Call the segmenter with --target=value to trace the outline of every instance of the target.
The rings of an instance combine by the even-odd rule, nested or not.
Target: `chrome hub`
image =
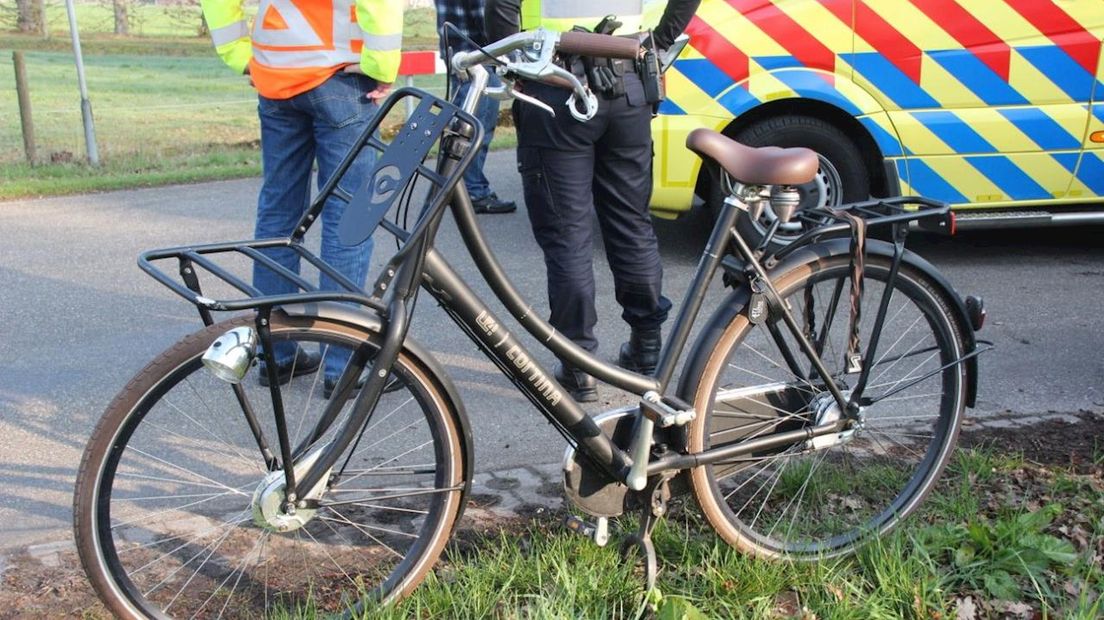
[[[287,506],[286,487],[283,469],[268,473],[262,480],[254,492],[251,504],[253,522],[261,528],[281,533],[294,531],[306,525],[317,513],[319,509]],[[320,455],[322,451],[320,447],[293,465],[296,478],[307,471]],[[324,492],[330,471],[326,473],[311,491],[299,499],[319,499]]]
[[[814,427],[837,422],[843,417],[840,407],[830,393],[825,392],[815,397],[811,404],[811,408],[816,415]],[[814,450],[819,450],[828,448],[848,442],[853,438],[856,432],[862,428],[862,410],[860,409],[859,418],[850,428],[835,434],[823,435],[812,439],[807,442],[807,449]],[[850,398],[850,391],[843,391],[844,398]]]

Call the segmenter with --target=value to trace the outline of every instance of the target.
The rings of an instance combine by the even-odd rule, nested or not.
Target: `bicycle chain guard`
[[[631,498],[628,487],[623,483],[611,480],[583,454],[574,448],[569,447],[565,453],[563,469],[563,481],[565,494],[571,503],[583,512],[596,517],[615,517],[624,513],[629,507],[626,502]],[[637,407],[633,406],[602,413],[595,418],[595,422],[620,448],[626,449],[631,441]]]

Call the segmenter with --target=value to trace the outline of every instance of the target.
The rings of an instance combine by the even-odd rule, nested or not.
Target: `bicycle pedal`
[[[597,522],[593,524],[581,518],[574,515],[568,515],[564,520],[564,525],[570,530],[591,539],[598,547],[604,547],[609,541],[608,519],[605,517],[598,517]]]
[[[663,429],[672,426],[683,426],[694,420],[696,416],[696,411],[691,405],[673,397],[665,397],[652,390],[644,394],[641,403],[641,412]]]

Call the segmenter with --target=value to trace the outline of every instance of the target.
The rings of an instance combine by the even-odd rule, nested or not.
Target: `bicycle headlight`
[[[258,337],[256,332],[252,327],[242,326],[233,329],[223,334],[210,345],[202,358],[202,362],[215,376],[224,381],[235,384],[240,383],[248,371],[256,354]]]

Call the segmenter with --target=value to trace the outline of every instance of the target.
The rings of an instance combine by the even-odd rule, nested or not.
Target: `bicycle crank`
[[[284,470],[275,470],[266,475],[256,489],[252,499],[252,518],[254,523],[261,528],[276,532],[283,533],[294,531],[306,525],[317,513],[318,508],[297,508],[287,501]],[[309,469],[322,453],[322,448],[318,448],[294,464],[294,471],[297,477]],[[314,500],[321,497],[331,474],[328,470],[310,492],[297,499],[302,500]]]

